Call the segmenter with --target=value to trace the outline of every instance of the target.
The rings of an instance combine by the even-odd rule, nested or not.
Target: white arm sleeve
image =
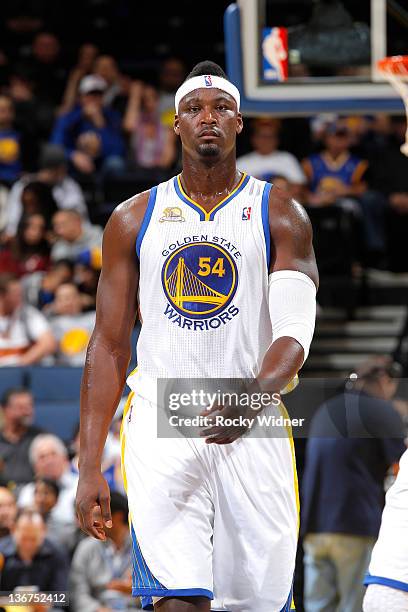
[[[284,336],[291,337],[298,341],[304,350],[304,362],[308,355],[314,331],[316,312],[316,287],[311,279],[303,273],[296,271],[284,270],[271,273],[269,277],[269,309],[272,326],[273,342]]]

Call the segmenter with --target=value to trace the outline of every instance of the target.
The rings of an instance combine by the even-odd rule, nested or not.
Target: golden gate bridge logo
[[[163,286],[167,297],[174,307],[183,314],[196,316],[215,314],[226,307],[235,293],[237,282],[236,266],[228,252],[218,245],[207,243],[197,243],[184,246],[170,256],[163,269]],[[200,278],[200,273],[205,280]]]

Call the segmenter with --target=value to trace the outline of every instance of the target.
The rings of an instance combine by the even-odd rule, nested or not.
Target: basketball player
[[[176,93],[174,129],[183,146],[183,171],[180,175],[124,202],[113,212],[104,233],[102,273],[98,290],[96,326],[89,345],[81,393],[81,447],[77,510],[82,530],[97,538],[104,539],[104,526],[110,527],[109,490],[100,470],[101,456],[112,416],[121,397],[130,356],[130,338],[139,306],[143,323],[138,345],[138,368],[127,380],[133,392],[124,416],[122,433],[123,473],[128,496],[133,547],[133,595],[141,596],[143,608],[171,612],[207,612],[214,609],[235,612],[278,612],[291,609],[291,593],[298,532],[298,502],[292,440],[287,437],[274,437],[244,422],[236,427],[217,417],[246,418],[253,410],[233,402],[213,407],[199,437],[157,436],[158,379],[209,378],[255,379],[252,387],[277,393],[295,377],[308,354],[314,328],[317,275],[310,224],[301,206],[270,185],[243,174],[236,167],[236,137],[243,129],[239,92],[216,63],[204,62],[196,66]],[[278,409],[271,404],[262,413],[271,415]]]
[[[363,607],[364,612],[408,612],[408,451],[407,449],[400,460],[400,469],[395,482],[387,492],[386,499],[379,536],[372,553],[371,561],[365,583],[368,587],[364,598]]]

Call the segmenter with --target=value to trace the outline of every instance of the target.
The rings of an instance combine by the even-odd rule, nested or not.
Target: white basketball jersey
[[[128,382],[132,389],[136,384],[140,391],[144,379],[201,377],[208,378],[241,378],[257,376],[264,356],[272,341],[272,332],[268,305],[269,230],[268,211],[270,185],[244,174],[234,191],[207,213],[183,191],[179,176],[152,188],[136,247],[140,262],[139,300],[142,322],[142,328],[137,347],[138,369],[137,376],[130,376]]]

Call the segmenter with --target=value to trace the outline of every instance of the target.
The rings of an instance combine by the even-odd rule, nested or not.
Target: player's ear
[[[242,114],[238,112],[237,115],[237,125],[236,130],[237,134],[240,134],[242,132],[243,128],[243,119]]]
[[[174,120],[173,128],[175,133],[175,134],[179,136],[180,132],[179,127],[179,119],[177,114],[176,113]]]

